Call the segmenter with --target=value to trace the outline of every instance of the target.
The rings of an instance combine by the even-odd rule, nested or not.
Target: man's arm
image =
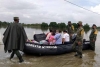
[[[95,29],[93,41],[96,41],[96,39],[98,31],[96,30]]]
[[[72,29],[74,32],[74,26],[72,24]]]

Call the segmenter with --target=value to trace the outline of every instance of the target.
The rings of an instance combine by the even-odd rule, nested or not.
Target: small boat
[[[73,52],[72,45],[73,43],[69,43],[69,44],[62,44],[62,45],[45,45],[45,44],[39,44],[39,43],[28,42],[25,44],[24,51],[25,54],[32,54],[32,55],[59,55],[59,54],[70,53],[70,52]],[[90,42],[89,41],[86,41],[85,40],[83,41],[83,50],[87,50],[90,49]],[[38,36],[38,37],[35,38],[35,37],[34,38],[35,40],[40,41],[40,39],[43,39],[42,37],[45,37],[44,35],[40,36],[39,35],[35,35]],[[36,39],[39,38],[39,40]],[[39,37],[40,37],[40,38]]]

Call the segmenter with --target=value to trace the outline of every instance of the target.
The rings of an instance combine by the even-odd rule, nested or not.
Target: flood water
[[[74,54],[74,52],[66,54],[53,56],[37,56],[25,55],[25,54],[21,52],[21,53],[23,56],[23,58],[25,62],[21,63],[18,63],[18,59],[15,54],[14,58],[11,60],[9,60],[9,58],[10,54],[8,53],[4,53],[4,49],[3,46],[4,48],[2,41],[3,35],[2,35],[5,30],[5,28],[0,28],[0,67],[100,67],[100,39],[99,41],[100,37],[100,31],[98,34],[96,44],[96,49],[95,51],[87,50],[83,51],[83,58],[81,59],[77,57],[74,57],[75,52]],[[48,32],[48,30],[44,31],[43,31],[40,29],[29,28],[25,28],[25,30],[29,39],[33,39],[33,35],[36,33],[44,33],[42,32],[46,33]],[[89,39],[88,36],[89,38],[90,31],[84,35],[84,37],[87,41]]]

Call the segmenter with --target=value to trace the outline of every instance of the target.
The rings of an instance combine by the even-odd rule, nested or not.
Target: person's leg
[[[72,46],[72,48],[75,52],[76,50],[76,42],[74,42]]]
[[[94,39],[90,39],[90,42],[91,50],[95,50],[95,41],[92,40]]]
[[[14,52],[17,56],[19,59],[19,61],[20,63],[24,61],[22,58],[21,54],[20,54],[19,50],[14,50]]]
[[[95,51],[95,40],[92,44],[92,50]]]
[[[81,59],[82,57],[82,45],[79,45],[78,48],[79,48],[77,52]]]
[[[14,52],[13,50],[10,56],[10,61],[14,56]]]
[[[74,42],[72,40],[72,36],[70,36],[70,42]]]
[[[77,49],[76,45],[77,47],[77,42],[75,41],[72,46],[72,49],[77,53],[73,56],[78,56]]]
[[[92,39],[90,39],[90,48],[92,51]]]

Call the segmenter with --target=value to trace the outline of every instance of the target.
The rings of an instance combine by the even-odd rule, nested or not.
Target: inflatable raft
[[[24,53],[28,54],[37,55],[57,55],[67,53],[73,52],[72,45],[72,43],[59,45],[48,45],[36,43],[28,42],[25,44]],[[88,41],[83,41],[83,50],[87,50],[90,49],[90,42]],[[38,37],[35,38],[34,36],[35,40],[39,41],[44,38],[45,36],[39,36],[38,34]],[[38,39],[36,38],[41,37]],[[36,36],[37,36],[37,35],[36,35]],[[43,38],[42,38],[42,37],[43,37]]]

